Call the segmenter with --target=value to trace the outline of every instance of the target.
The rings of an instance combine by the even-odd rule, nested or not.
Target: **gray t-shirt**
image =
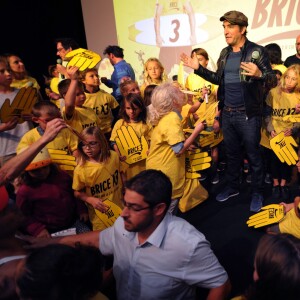
[[[240,50],[239,52],[231,52],[228,57],[226,63],[226,65],[224,71],[225,93],[225,100],[224,102],[225,106],[232,107],[237,107],[244,106],[244,101],[242,96],[242,92],[240,76],[240,63],[242,54]]]

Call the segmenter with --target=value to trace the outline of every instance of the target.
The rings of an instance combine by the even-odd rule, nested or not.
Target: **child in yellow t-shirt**
[[[94,111],[90,108],[83,106],[86,99],[84,91],[84,87],[82,83],[78,81],[78,67],[72,66],[67,68],[67,73],[70,78],[64,80],[59,83],[58,87],[60,94],[65,100],[65,106],[63,109],[63,117],[68,125],[80,133],[84,128],[96,126],[100,128],[100,120]]]
[[[201,96],[200,100],[198,96],[193,99],[196,104],[199,100],[201,103],[193,115],[195,121],[202,118],[211,105],[217,102],[217,92],[218,86],[209,82],[205,80],[201,77],[193,73],[192,73],[187,77],[185,85],[188,90],[196,92],[201,92]],[[219,182],[219,176],[217,170],[217,166],[219,159],[219,153],[218,146],[214,146],[216,147],[211,147],[211,154],[213,162],[212,166],[211,175],[211,183],[215,184]],[[216,133],[220,131],[220,113],[217,108],[214,115],[212,113],[210,117],[206,117],[207,131],[213,131]],[[196,48],[191,51],[191,56],[196,55],[200,65],[205,68],[207,68],[209,61],[209,56],[206,50],[202,48]]]
[[[119,157],[117,153],[109,149],[109,146],[103,134],[99,128],[95,127],[89,127],[84,129],[81,134],[85,142],[80,142],[78,148],[78,164],[74,171],[73,184],[73,188],[75,191],[75,196],[85,202],[88,208],[89,218],[94,230],[102,230],[108,226],[101,218],[97,216],[96,211],[97,210],[104,214],[109,207],[110,201],[122,208],[122,186],[121,169]]]
[[[143,100],[141,96],[137,94],[128,94],[122,102],[120,110],[120,117],[122,118],[117,121],[113,129],[110,140],[113,147],[120,157],[120,161],[125,161],[127,156],[121,156],[121,155],[115,140],[117,136],[117,130],[122,126],[131,126],[140,140],[143,135],[148,142],[151,134],[151,125],[146,123],[146,108],[144,104]],[[146,168],[146,160],[142,160],[129,165],[126,171],[126,178],[129,179],[136,175],[142,171]]]
[[[152,57],[147,60],[144,65],[144,82],[141,87],[140,89],[141,89],[142,96],[144,96],[144,91],[147,86],[152,84],[159,85],[167,80],[167,77],[164,71],[164,68],[161,62],[156,58]]]
[[[151,141],[149,154],[146,160],[146,169],[155,169],[160,170],[166,174],[170,179],[173,187],[172,194],[172,201],[169,211],[173,212],[175,209],[179,200],[183,195],[186,184],[185,169],[185,152],[193,142],[200,132],[204,127],[203,123],[199,123],[195,128],[192,134],[186,139],[182,128],[180,111],[185,102],[185,95],[176,87],[173,84],[165,83],[154,89],[152,96],[152,108],[151,110],[150,121],[154,127],[151,137]]]
[[[46,128],[48,122],[56,118],[60,118],[61,116],[60,112],[57,106],[53,103],[49,101],[39,101],[33,106],[32,113],[32,120],[39,125],[26,133],[25,133],[18,144],[17,151],[18,154],[22,149],[26,148],[32,144],[39,139],[43,135]],[[63,150],[67,152],[67,154],[74,155],[76,156],[78,142],[77,138],[69,129],[65,128],[59,132],[56,138],[45,146],[48,149]]]
[[[300,123],[293,123],[289,121],[283,121],[283,116],[294,114],[296,113],[296,106],[299,102],[300,96],[300,65],[291,65],[286,71],[281,78],[278,86],[270,90],[266,100],[266,108],[265,119],[268,133],[270,139],[275,137],[275,136],[283,131],[285,136],[296,136],[299,131]],[[290,178],[292,169],[293,166],[281,162],[274,152],[271,152],[271,173],[273,180],[273,188],[272,192],[275,199],[279,199],[285,201],[289,199],[289,191],[287,184]]]
[[[80,78],[83,83],[85,87],[85,91],[86,99],[83,106],[92,108],[99,118],[100,120],[100,128],[106,137],[109,142],[109,140],[112,128],[112,124],[116,109],[119,105],[115,98],[110,94],[104,91],[99,88],[100,82],[98,73],[97,69],[86,69],[80,73]]]

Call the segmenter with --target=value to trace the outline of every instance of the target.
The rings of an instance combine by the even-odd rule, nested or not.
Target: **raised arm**
[[[161,4],[157,3],[156,2],[156,6],[154,20],[154,26],[156,37],[156,43],[160,48],[164,42],[164,41],[161,36],[160,29],[160,17],[162,13],[163,7]]]
[[[189,19],[190,29],[191,33],[190,40],[191,45],[193,45],[197,44],[196,34],[195,27],[196,22],[195,18],[195,14],[192,6],[189,0],[184,4],[184,8],[188,15]]]
[[[65,102],[65,111],[67,119],[71,119],[74,113],[75,108],[76,92],[78,84],[78,67],[72,66],[67,68],[67,73],[71,81],[70,85],[66,94],[64,98]]]

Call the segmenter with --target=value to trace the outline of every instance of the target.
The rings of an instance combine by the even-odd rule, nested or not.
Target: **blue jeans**
[[[251,181],[252,192],[257,192],[262,193],[263,189],[263,164],[260,149],[261,127],[261,123],[262,121],[260,116],[255,116],[248,119],[244,111],[232,111],[230,112],[223,110],[222,115],[222,127],[226,152],[227,164],[226,178],[229,186],[235,189],[239,189],[239,179],[241,164],[245,150],[250,163],[251,173]]]

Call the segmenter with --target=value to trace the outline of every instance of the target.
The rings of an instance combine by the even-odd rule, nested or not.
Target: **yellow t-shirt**
[[[75,109],[73,115],[71,119],[67,119],[65,112],[65,106],[63,109],[63,117],[67,124],[71,126],[73,128],[80,133],[84,129],[88,127],[96,126],[100,128],[100,121],[93,109],[85,107],[75,107]]]
[[[121,170],[120,162],[117,153],[111,150],[111,155],[108,161],[104,163],[95,163],[87,161],[83,166],[79,165],[75,167],[73,181],[73,186],[72,186],[75,191],[80,191],[85,189],[85,193],[89,196],[100,198],[104,200],[108,199],[113,202],[121,208],[122,208],[122,183],[120,174]],[[102,230],[106,228],[105,224],[98,218],[93,207],[89,204],[87,204],[89,216],[91,222],[94,230]]]
[[[291,234],[300,239],[300,220],[297,216],[295,212],[295,209],[294,208],[287,212],[287,213],[284,219],[280,222],[279,223],[279,229],[281,233],[286,233]]]
[[[59,94],[58,85],[60,81],[61,80],[57,77],[53,77],[50,82],[50,87],[51,91],[57,93],[55,94]]]
[[[172,146],[185,140],[180,118],[177,113],[171,112],[161,118],[158,124],[154,128],[151,137],[151,141],[149,155],[146,160],[146,169],[153,169],[160,170],[166,174],[170,178],[173,187],[172,194],[173,199],[181,197],[183,193],[185,181],[185,155],[177,156],[171,147]]]
[[[151,134],[152,130],[151,126],[149,124],[145,124],[141,122],[133,123],[127,123],[125,120],[121,119],[119,120],[118,120],[113,128],[111,136],[110,141],[114,142],[117,136],[117,129],[119,129],[122,125],[126,126],[130,125],[134,130],[140,139],[143,135],[148,142],[150,139]],[[126,166],[126,178],[129,179],[136,175],[142,171],[145,170],[146,166],[146,160],[143,160],[129,165],[124,162],[121,162],[127,165]]]
[[[31,82],[33,83],[33,87],[39,90],[40,88],[40,87],[36,79],[32,77],[28,76],[27,77],[21,80],[13,79],[13,82],[11,83],[11,87],[18,88],[16,89],[21,89],[23,87],[27,87],[29,82]]]
[[[63,150],[67,152],[68,154],[72,155],[72,152],[76,150],[78,145],[78,141],[77,137],[73,134],[71,133],[69,129],[62,129],[58,134],[55,139],[47,144],[46,147],[48,149]],[[17,153],[21,153],[19,152],[24,148],[26,148],[32,144],[36,141],[40,139],[41,136],[36,128],[31,129],[31,130],[24,134],[19,143],[17,147]]]
[[[206,111],[210,106],[211,105],[217,101],[217,92],[218,86],[211,83],[205,80],[201,77],[193,73],[192,73],[187,77],[186,84],[186,88],[192,91],[197,91],[201,90],[204,86],[208,89],[208,103],[205,101],[202,103],[196,113],[199,117],[199,118],[203,118],[202,117]],[[207,126],[212,126],[214,121],[214,115],[212,115],[211,118],[206,118]],[[194,99],[194,101],[198,101],[198,99]]]
[[[92,108],[99,118],[100,120],[100,129],[101,129],[103,133],[107,133],[111,131],[111,125],[113,120],[113,116],[111,110],[117,108],[119,105],[115,98],[110,94],[102,90],[97,91],[99,92],[93,93],[85,93],[86,97],[86,99],[83,106],[87,107]]]
[[[280,87],[276,87],[271,89],[268,95],[266,100],[266,104],[272,108],[272,112],[271,121],[274,128],[277,134],[284,130],[293,128],[293,123],[289,121],[283,121],[282,118],[287,115],[295,114],[295,110],[296,104],[299,104],[300,98],[299,94],[294,93],[290,93],[280,92]]]

